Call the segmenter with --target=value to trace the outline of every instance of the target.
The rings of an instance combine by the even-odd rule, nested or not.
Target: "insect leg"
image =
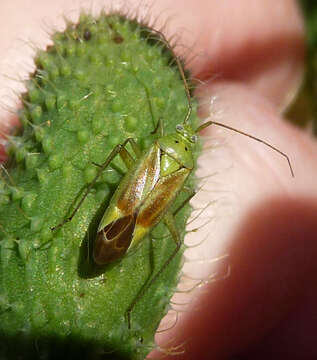
[[[184,186],[183,190],[184,190],[191,193],[190,194],[173,212],[172,215],[175,217],[182,208],[195,196],[197,192],[191,190],[191,189]],[[154,237],[153,237],[155,239],[159,239]],[[166,237],[165,235],[164,238]]]
[[[119,155],[125,164],[128,170],[133,166],[134,162],[134,160],[128,151],[127,151],[124,147],[120,150]],[[104,167],[103,166],[103,164],[99,164],[94,162],[92,162],[92,164],[100,168]]]
[[[135,161],[128,151],[125,149],[125,145],[129,142],[137,158],[137,159],[141,156],[142,152],[138,145],[134,140],[133,138],[129,138],[121,145],[122,147],[119,153],[119,155],[125,164],[128,169],[130,169],[133,165]],[[100,168],[103,167],[103,164],[99,164],[94,162],[92,162],[94,165]]]
[[[165,262],[155,275],[146,283],[144,285],[128,308],[126,312],[127,319],[128,323],[128,328],[131,329],[131,313],[136,305],[145,293],[149,288],[158,278],[162,274],[166,268],[175,257],[180,249],[182,244],[182,241],[176,226],[174,217],[172,213],[167,212],[163,219],[165,224],[168,228],[176,244],[176,247],[172,253]]]
[[[129,142],[137,158],[139,158],[141,156],[142,152],[139,146],[135,141],[133,138],[129,138],[128,137],[127,142]]]
[[[175,211],[174,209],[173,216],[177,216],[176,215],[187,203],[189,203],[189,202],[196,194],[196,192],[195,191],[191,191],[190,195],[186,198],[185,199],[176,209]]]
[[[52,232],[53,231],[63,226],[68,222],[70,222],[75,215],[87,196],[99,177],[102,173],[108,166],[115,157],[117,155],[123,153],[123,148],[125,152],[127,150],[124,148],[127,143],[131,141],[131,139],[129,138],[125,140],[123,144],[118,144],[111,152],[105,161],[102,165],[97,164],[95,165],[99,166],[99,170],[97,174],[90,184],[88,186],[81,199],[78,204],[73,211],[70,216],[63,221],[59,224],[51,228]]]
[[[151,133],[152,134],[156,134],[158,131],[158,129],[161,137],[164,136],[164,130],[162,118],[159,118],[159,119],[155,128]]]

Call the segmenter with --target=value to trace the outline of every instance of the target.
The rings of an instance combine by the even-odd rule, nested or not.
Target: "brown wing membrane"
[[[103,265],[114,261],[120,258],[125,254],[131,243],[135,226],[136,218],[136,214],[132,214],[120,218],[108,224],[108,225],[98,232],[95,240],[94,255],[94,261],[99,265]]]

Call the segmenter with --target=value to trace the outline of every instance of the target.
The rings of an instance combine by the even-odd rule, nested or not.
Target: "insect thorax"
[[[158,141],[160,148],[164,153],[161,164],[161,172],[168,174],[175,171],[181,167],[184,167],[190,170],[193,168],[192,144],[180,134],[176,133],[162,137]]]

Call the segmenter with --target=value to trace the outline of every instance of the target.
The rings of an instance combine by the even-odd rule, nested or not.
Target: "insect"
[[[143,287],[126,311],[129,329],[131,326],[131,312],[143,295],[167,267],[181,249],[182,241],[174,219],[177,211],[181,208],[194,196],[194,192],[190,193],[188,197],[176,211],[172,212],[171,206],[177,196],[184,186],[186,180],[194,169],[193,148],[198,139],[198,135],[201,130],[211,125],[220,126],[247,136],[268,146],[282,155],[286,158],[293,173],[288,156],[276,148],[262,140],[241,131],[220,123],[209,121],[194,129],[189,124],[189,119],[192,111],[191,98],[186,78],[180,60],[174,53],[167,40],[161,32],[153,30],[170,51],[174,57],[183,82],[188,104],[188,108],[182,124],[176,126],[175,132],[165,135],[162,122],[160,119],[153,133],[160,132],[159,136],[149,148],[143,153],[133,138],[126,139],[122,144],[118,144],[107,157],[103,164],[95,164],[99,169],[97,175],[87,188],[71,215],[58,225],[52,228],[52,231],[58,229],[73,218],[101,174],[106,169],[116,156],[120,156],[128,169],[118,186],[99,224],[93,248],[93,260],[98,265],[104,265],[120,259],[144,239],[144,238],[162,219],[167,227],[175,243],[175,248],[162,266]],[[130,144],[135,156],[133,157],[126,148],[126,144]]]

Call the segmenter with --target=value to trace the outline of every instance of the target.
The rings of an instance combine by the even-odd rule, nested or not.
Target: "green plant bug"
[[[143,153],[133,138],[128,138],[121,144],[116,145],[102,164],[95,164],[99,169],[93,181],[89,184],[81,198],[69,217],[51,229],[55,230],[72,220],[99,177],[118,154],[128,169],[115,191],[106,210],[99,224],[93,247],[93,259],[96,265],[104,265],[119,260],[139,244],[146,235],[162,220],[169,230],[175,243],[175,248],[161,267],[141,289],[126,311],[128,328],[131,328],[131,314],[136,304],[167,267],[179,251],[182,245],[182,241],[174,219],[177,212],[194,196],[195,192],[190,193],[186,200],[175,211],[171,212],[171,206],[179,193],[184,187],[184,183],[194,168],[193,147],[197,141],[199,132],[210,125],[216,125],[249,137],[269,147],[283,156],[287,159],[292,176],[294,176],[290,161],[287,155],[268,143],[256,137],[226,125],[213,121],[209,121],[194,129],[190,126],[188,121],[192,113],[191,97],[185,74],[180,60],[174,52],[166,38],[161,32],[151,29],[161,42],[168,48],[175,60],[184,85],[188,106],[183,123],[176,126],[175,132],[165,135],[161,118],[153,132],[159,132],[159,136]],[[127,143],[131,145],[134,155],[133,157],[126,147]]]

